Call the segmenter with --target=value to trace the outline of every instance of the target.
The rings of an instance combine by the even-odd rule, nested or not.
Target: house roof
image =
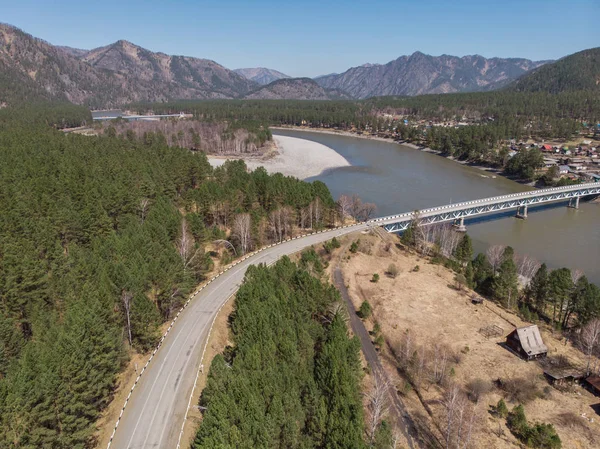
[[[532,325],[530,326],[524,327],[516,329],[517,334],[522,347],[525,352],[529,355],[537,355],[545,353],[549,350],[543,342],[537,325]]]
[[[600,376],[590,376],[585,379],[586,382],[591,385],[598,390],[600,390]]]

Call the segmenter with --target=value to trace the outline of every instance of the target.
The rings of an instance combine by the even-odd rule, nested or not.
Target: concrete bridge
[[[486,214],[496,213],[504,210],[515,209],[517,218],[527,218],[528,206],[569,200],[569,207],[578,208],[580,197],[600,195],[600,183],[587,183],[577,185],[535,190],[464,202],[431,208],[395,215],[373,219],[369,223],[381,226],[388,232],[401,232],[408,228],[412,220],[418,216],[419,222],[423,225],[448,222],[453,222],[461,232],[465,230],[464,219]]]

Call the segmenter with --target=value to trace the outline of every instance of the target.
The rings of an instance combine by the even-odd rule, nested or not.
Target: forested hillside
[[[215,239],[229,239],[240,254],[262,244],[289,236],[302,219],[305,226],[322,226],[328,224],[333,201],[324,183],[309,184],[279,175],[269,176],[263,169],[247,174],[244,162],[232,162],[213,170],[203,154],[166,146],[163,140],[131,141],[122,138],[88,137],[54,131],[46,125],[63,121],[56,109],[58,117],[31,117],[25,111],[2,110],[0,114],[0,300],[0,447],[31,448],[89,448],[96,419],[111,397],[117,373],[126,359],[129,346],[141,352],[156,345],[159,325],[181,307],[188,293],[205,275],[215,260],[203,248]],[[86,119],[77,107],[72,107],[71,126]],[[223,263],[232,257],[225,251]]]
[[[600,91],[600,47],[597,47],[579,52],[565,57],[554,63],[540,68],[527,74],[516,81],[509,86],[510,90],[522,92],[541,92],[558,93],[568,91],[586,91],[595,92],[596,97]]]
[[[286,257],[271,268],[261,266],[249,268],[244,283],[237,293],[231,323],[234,346],[214,358],[200,403],[205,408],[204,417],[193,446],[198,449],[222,447],[239,448],[362,448],[364,427],[360,383],[359,343],[356,337],[349,339],[344,306],[336,307],[340,301],[339,294],[333,286],[325,284],[311,274],[322,275],[323,269],[317,255],[312,250],[304,253],[298,267]]]

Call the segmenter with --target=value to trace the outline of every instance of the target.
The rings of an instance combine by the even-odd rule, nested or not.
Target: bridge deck
[[[535,190],[458,203],[425,209],[418,211],[419,218],[423,224],[430,224],[501,211],[507,209],[564,200],[586,196],[600,194],[600,183],[588,183],[576,185]],[[389,232],[404,231],[415,216],[415,212],[407,212],[401,214],[378,218],[370,222],[382,226]]]

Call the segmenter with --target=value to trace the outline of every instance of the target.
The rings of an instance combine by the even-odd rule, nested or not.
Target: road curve
[[[239,287],[249,266],[262,263],[271,264],[283,256],[295,253],[311,245],[323,242],[337,236],[368,229],[368,224],[360,224],[318,233],[288,241],[263,250],[234,266],[213,281],[193,298],[186,309],[182,312],[133,391],[114,434],[110,448],[119,449],[176,448],[180,431],[188,406],[188,402],[199,366],[204,342],[212,322],[221,306]]]

